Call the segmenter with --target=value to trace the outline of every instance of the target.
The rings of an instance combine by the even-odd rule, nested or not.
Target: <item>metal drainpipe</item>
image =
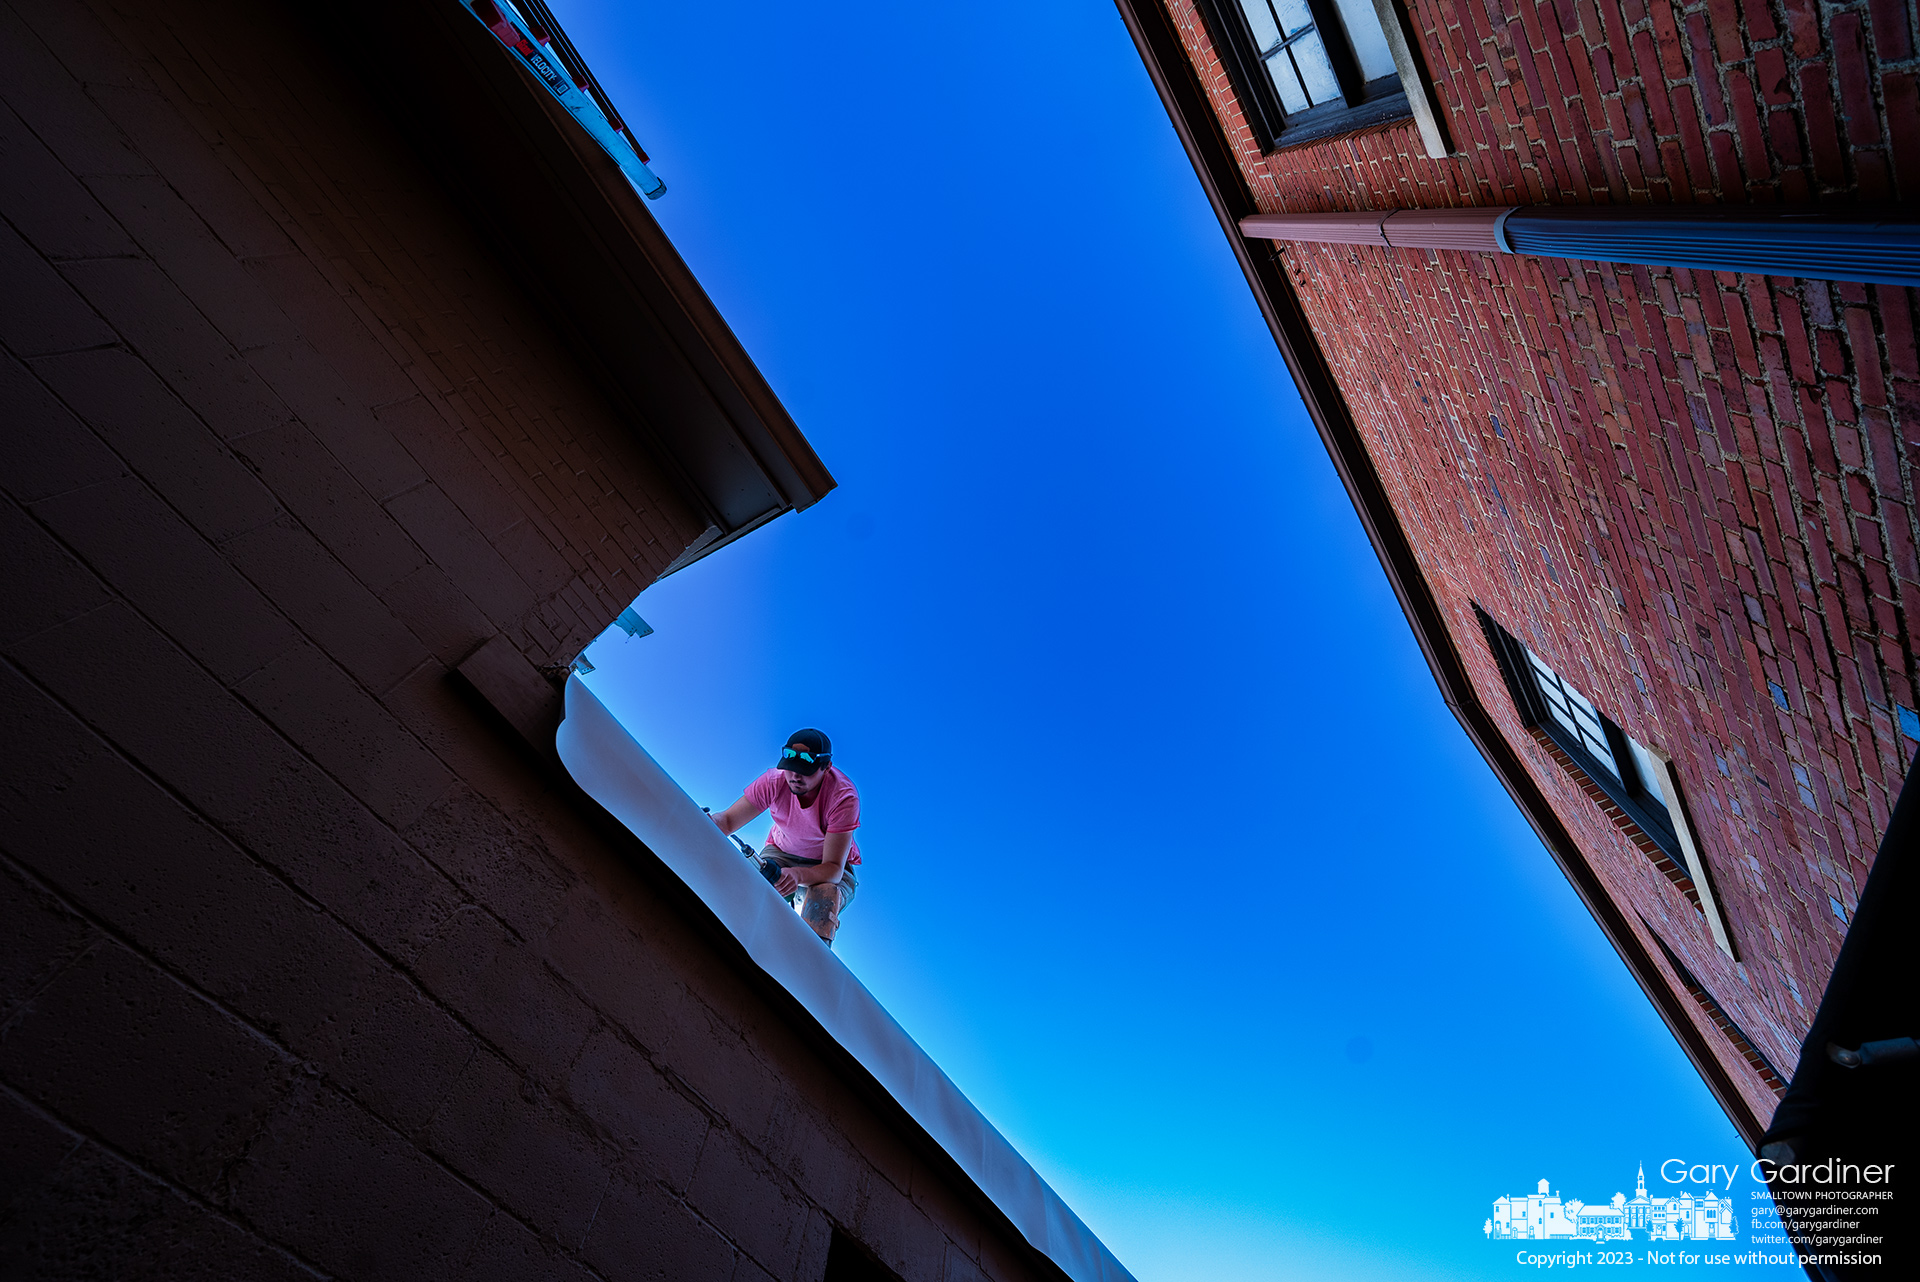
[[[1867,283],[1920,286],[1920,218],[1905,211],[1838,211],[1823,207],[1641,206],[1525,206],[1252,215],[1240,220],[1241,231],[1250,238],[1503,253]]]

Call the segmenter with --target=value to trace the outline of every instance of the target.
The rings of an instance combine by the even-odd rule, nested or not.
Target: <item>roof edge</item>
[[[1063,1282],[1136,1282],[1112,1252],[831,950],[774,894],[717,827],[575,673],[566,680],[563,716],[552,749],[568,780],[590,804],[631,835],[685,894],[677,897],[690,918],[706,923],[712,938],[744,967],[766,979],[762,987],[800,1032],[844,1067],[841,1078],[865,1085],[868,1096],[960,1194],[1007,1234],[1009,1246],[1024,1245],[1037,1275]]]
[[[723,838],[719,860],[704,860],[671,830],[676,818],[691,821],[703,837],[719,832],[578,676],[536,667],[498,634],[461,662],[450,676],[455,692],[503,738],[524,752],[522,760],[630,870],[637,874],[746,987],[768,1004],[774,1015],[877,1115],[877,1119],[1029,1263],[1042,1282],[1135,1282],[1091,1232],[851,974],[848,980],[880,1018],[868,1028],[891,1029],[933,1071],[923,1080],[953,1093],[961,1120],[971,1112],[1012,1159],[996,1168],[1003,1175],[1027,1172],[1063,1214],[1054,1227],[1078,1231],[1112,1263],[1110,1271],[1070,1273],[1056,1256],[1064,1253],[1050,1230],[1036,1243],[980,1180],[981,1162],[964,1163],[902,1099],[897,1074],[892,1088],[802,998],[811,986],[787,983],[777,971],[792,973],[763,947],[758,952],[747,941],[761,932],[742,928],[737,896],[725,891],[726,874],[746,867]],[[752,875],[747,902],[768,910],[763,881]],[[567,758],[583,737],[592,741],[573,756],[589,780],[577,779]],[[642,821],[634,827],[635,803],[665,822]],[[808,949],[821,961],[809,930]],[[749,910],[744,920],[755,927],[757,914]]]
[[[591,136],[576,128],[565,109],[523,74],[522,83],[583,169],[589,175],[668,290],[691,329],[746,403],[778,452],[785,470],[762,463],[795,510],[805,510],[838,485],[736,334],[663,229],[614,163]],[[789,468],[792,476],[779,474]]]
[[[345,8],[302,18],[314,36],[357,72],[376,104],[542,312],[560,340],[626,425],[672,476],[703,523],[731,537],[788,511],[806,509],[835,488],[835,480],[612,154],[462,0],[413,0],[383,7],[369,0],[345,0]],[[356,38],[367,29],[382,32],[379,41]]]
[[[1350,498],[1445,701],[1638,982],[1748,1146],[1757,1151],[1764,1128],[1639,939],[1479,698],[1439,606],[1294,290],[1268,242],[1249,243],[1239,232],[1239,218],[1261,213],[1168,12],[1154,0],[1114,0],[1300,392],[1309,415]]]

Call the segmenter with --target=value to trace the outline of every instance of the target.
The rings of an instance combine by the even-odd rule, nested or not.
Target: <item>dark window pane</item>
[[[1586,750],[1618,779],[1620,770],[1608,743],[1600,715],[1590,701],[1529,649],[1527,655],[1544,702],[1555,721],[1572,733]]]

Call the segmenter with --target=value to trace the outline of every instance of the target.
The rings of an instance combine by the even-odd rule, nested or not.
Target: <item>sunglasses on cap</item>
[[[783,750],[778,768],[791,770],[801,774],[812,774],[831,760],[831,754],[825,752],[817,753],[788,746]]]

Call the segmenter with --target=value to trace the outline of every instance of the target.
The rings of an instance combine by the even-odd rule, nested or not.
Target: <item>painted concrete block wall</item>
[[[1666,941],[1781,1073],[1789,1076],[1912,752],[1896,713],[1915,706],[1914,622],[1920,603],[1912,465],[1920,428],[1920,373],[1911,290],[1492,255],[1289,244],[1283,260],[1487,703],[1623,907]],[[1816,7],[1808,0],[1413,2],[1456,155],[1428,160],[1410,125],[1261,156],[1191,0],[1169,2],[1262,209],[1294,211],[1537,203],[1886,201],[1920,195],[1914,11],[1894,1]],[[1632,735],[1673,755],[1743,960],[1726,960],[1685,896],[1520,724],[1472,616],[1475,601],[1565,674]],[[1700,1010],[1701,1029],[1763,1119],[1776,1096]]]
[[[436,188],[369,99],[299,24],[325,15],[276,4],[40,1],[0,6],[0,735],[0,1274],[10,1277],[821,1279],[835,1224],[915,1282],[1031,1276],[1023,1256],[797,1034],[448,677],[449,666],[495,635],[538,664],[568,659],[704,528],[465,218]]]

